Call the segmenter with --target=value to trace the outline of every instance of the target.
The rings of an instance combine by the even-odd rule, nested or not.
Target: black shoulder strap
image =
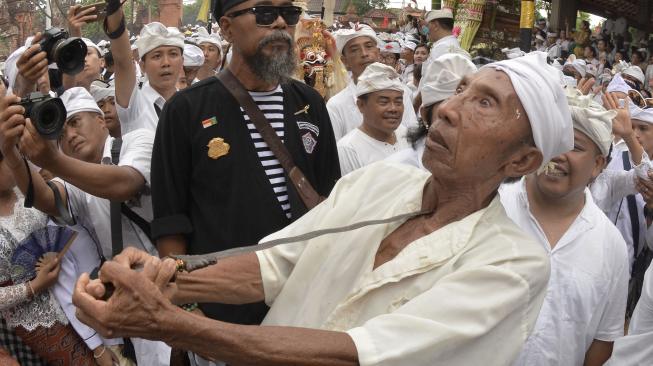
[[[122,252],[123,248],[122,225],[121,202],[115,201],[110,201],[110,217],[112,249],[112,258],[121,252]],[[122,139],[114,139],[111,148],[112,163],[117,166],[119,162],[120,152],[122,143]]]
[[[628,195],[626,198],[631,222],[631,226],[633,242],[634,250],[634,255],[637,256],[639,243],[639,218],[635,196],[636,195]],[[622,155],[624,170],[629,171],[632,167],[630,163],[629,152],[625,150]]]

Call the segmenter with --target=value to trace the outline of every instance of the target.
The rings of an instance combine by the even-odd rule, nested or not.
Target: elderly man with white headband
[[[622,335],[629,276],[628,258],[625,243],[618,230],[595,203],[587,186],[600,174],[605,165],[612,141],[612,120],[618,114],[614,111],[607,111],[588,96],[583,96],[575,89],[567,88],[567,96],[574,126],[574,148],[552,159],[549,167],[526,177],[517,183],[503,185],[500,190],[501,201],[511,219],[522,229],[536,239],[547,252],[551,261],[551,274],[545,299],[535,327],[514,365],[534,366],[547,365],[601,365],[610,357],[613,341]]]
[[[152,131],[156,130],[163,105],[177,90],[176,85],[183,66],[183,59],[184,37],[176,28],[167,27],[160,23],[154,22],[145,25],[140,32],[140,36],[135,42],[138,52],[140,69],[147,79],[142,85],[138,82],[128,34],[125,28],[125,19],[121,3],[111,0],[107,10],[107,16],[104,22],[104,28],[111,43],[111,49],[114,60],[116,99],[117,109],[121,124],[121,129],[123,134],[142,128],[146,128]]]
[[[223,53],[221,44],[222,40],[217,33],[208,34],[205,28],[200,28],[197,35],[196,42],[203,52],[204,58],[205,59],[204,63],[197,74],[197,80],[203,80],[209,77],[215,76],[217,72],[221,70]]]
[[[378,45],[380,42],[372,28],[363,24],[357,24],[351,29],[342,29],[334,33],[337,49],[343,63],[351,74],[352,80],[347,87],[327,101],[327,107],[336,141],[340,139],[350,131],[361,125],[363,117],[356,105],[357,101],[356,95],[356,83],[366,67],[373,63],[381,61]],[[408,128],[417,125],[417,119],[412,104],[410,91],[406,86],[404,94],[404,110],[401,123]]]
[[[401,117],[403,113],[403,100],[404,86],[397,73],[392,67],[379,63],[375,63],[368,66],[359,78],[356,88],[357,106],[363,116],[363,123],[337,142],[341,171],[343,175],[374,162],[385,158],[401,150],[409,147],[406,137],[407,128],[401,124]]]
[[[388,158],[389,161],[399,162],[409,164],[425,170],[422,160],[425,147],[425,139],[433,117],[436,112],[439,105],[454,94],[462,78],[477,71],[476,66],[467,58],[460,54],[451,53],[443,55],[430,64],[423,78],[421,93],[422,103],[419,111],[421,119],[419,127],[410,131],[407,137],[409,142],[412,146],[408,149],[401,151]],[[439,70],[439,72],[429,72],[428,70]]]
[[[189,273],[178,272],[174,259],[154,260],[145,253],[130,249],[102,267],[102,281],[115,283],[116,289],[109,300],[100,300],[104,285],[83,275],[73,296],[80,319],[103,332],[164,340],[169,344],[233,364],[258,363],[268,365],[304,364],[308,359],[312,365],[367,365],[462,366],[486,364],[508,365],[514,360],[533,327],[545,294],[549,268],[546,252],[508,218],[497,196],[498,186],[507,179],[517,179],[572,148],[573,136],[571,118],[557,71],[547,65],[544,53],[494,64],[462,79],[457,94],[439,106],[429,131],[423,161],[427,171],[405,165],[380,162],[362,168],[340,179],[327,199],[289,226],[266,238],[262,242],[299,235],[325,228],[343,228],[340,232],[304,239],[254,253],[250,252],[219,260],[216,264]],[[272,306],[262,326],[243,326],[197,317],[172,305],[195,301],[245,303],[264,300]],[[123,315],[126,306],[144,309],[127,317]],[[146,268],[140,272],[129,268],[136,263],[145,263]],[[354,231],[345,226],[364,222]],[[176,272],[174,289],[167,284]]]
[[[95,238],[97,253],[107,258],[112,257],[113,236],[110,215],[110,201],[127,202],[121,209],[120,225],[115,230],[120,230],[125,246],[131,245],[156,256],[157,252],[148,237],[147,228],[143,228],[133,218],[135,214],[143,220],[152,220],[151,198],[148,193],[150,188],[150,162],[154,133],[146,129],[139,129],[123,135],[119,163],[114,166],[112,154],[115,139],[110,136],[105,124],[102,112],[91,95],[83,87],[73,87],[60,96],[67,110],[66,120],[60,140],[61,149],[39,135],[30,121],[14,111],[0,121],[0,137],[2,152],[12,168],[12,173],[22,193],[33,189],[35,199],[34,207],[53,217],[61,218],[66,211]],[[170,350],[164,343],[133,339],[138,363],[145,365],[164,365],[168,363]],[[54,180],[54,187],[62,199],[58,204],[53,192],[34,168],[27,168],[20,153],[34,164],[50,171],[58,178]],[[9,104],[16,97],[10,96],[1,99],[0,103]],[[11,134],[18,126],[23,126],[21,135]]]

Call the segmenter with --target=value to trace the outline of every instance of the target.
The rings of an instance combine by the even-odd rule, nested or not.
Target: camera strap
[[[122,225],[121,202],[112,200],[110,202],[110,225],[111,231],[112,253],[112,257],[114,257],[121,252],[122,252],[123,248]],[[119,162],[120,151],[122,144],[122,139],[114,139],[111,148],[112,163],[117,166]]]
[[[32,208],[34,203],[34,188],[32,174],[29,164],[26,158],[24,157],[23,156],[23,161],[24,161],[28,176],[28,185],[24,201],[24,207],[27,208]]]

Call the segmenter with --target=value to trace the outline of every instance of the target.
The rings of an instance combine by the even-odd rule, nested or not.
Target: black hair
[[[453,29],[454,24],[454,20],[450,18],[440,18],[438,19],[432,20],[439,23],[440,27],[448,31],[452,31]]]
[[[109,67],[114,65],[114,59],[111,51],[110,50],[104,55],[105,64],[108,68]]]
[[[413,77],[414,79],[417,83],[418,84],[422,77],[422,68],[423,64],[418,64],[420,65],[414,65],[413,72]]]
[[[415,51],[418,50],[416,49],[421,47],[425,48],[427,51],[428,54],[430,51],[430,46],[429,48],[428,44],[424,43],[420,43],[415,47]]]
[[[597,52],[597,51],[593,46],[589,45],[587,46],[585,46],[589,48],[592,54],[592,57],[596,58],[598,53]]]

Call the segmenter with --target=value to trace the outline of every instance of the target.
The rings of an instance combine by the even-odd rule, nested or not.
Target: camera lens
[[[56,42],[53,48],[53,58],[61,72],[71,75],[75,75],[83,70],[85,62],[85,58],[87,53],[87,47],[83,40],[79,38],[69,38],[67,39],[63,39]]]
[[[66,109],[60,98],[53,98],[44,101],[35,103],[31,111],[31,120],[39,134],[48,139],[57,139],[61,133],[66,119]]]

